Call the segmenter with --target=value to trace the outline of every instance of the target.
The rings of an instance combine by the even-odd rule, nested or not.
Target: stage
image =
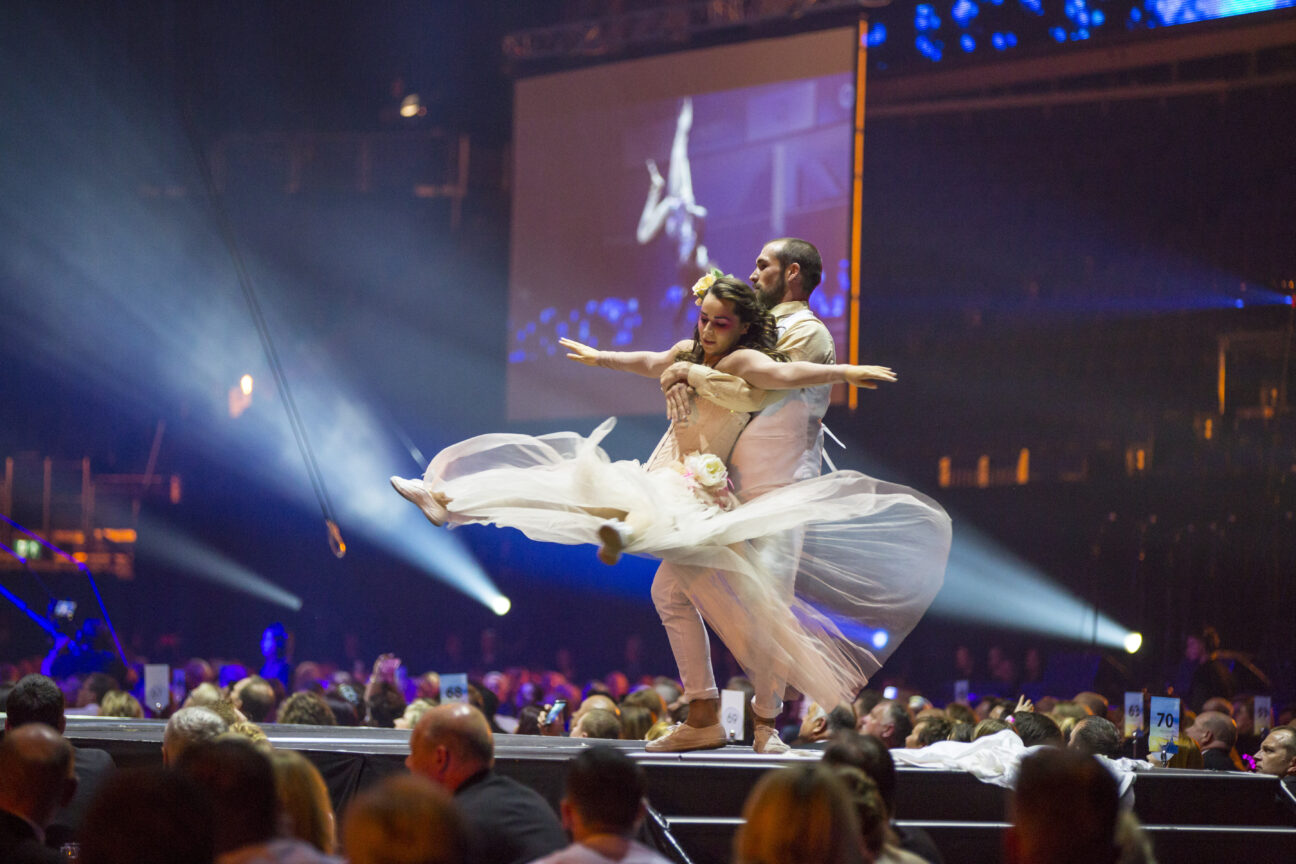
[[[1204,864],[1243,857],[1256,862],[1296,861],[1296,797],[1275,778],[1250,774],[1165,769],[1139,773],[1134,783],[1135,811],[1152,839],[1158,860],[1166,864]],[[717,750],[685,754],[651,754],[639,742],[599,741],[627,751],[645,767],[650,807],[660,818],[649,828],[653,841],[683,864],[720,864],[727,861],[745,798],[760,774],[773,766],[820,757],[816,751],[795,751],[783,757],[759,756],[746,747],[732,746]],[[897,822],[928,831],[949,863],[998,862],[1008,791],[960,772],[899,767],[896,800]],[[320,768],[339,813],[358,791],[383,776],[404,771],[408,731],[341,727],[278,726],[267,723],[263,728],[276,748],[300,750]],[[496,738],[496,770],[537,790],[556,808],[561,797],[566,761],[591,740],[498,734]],[[160,764],[163,722],[69,717],[66,736],[78,746],[108,749],[119,767]]]

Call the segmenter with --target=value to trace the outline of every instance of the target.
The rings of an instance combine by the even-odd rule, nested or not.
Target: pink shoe
[[[421,481],[414,481],[394,476],[389,479],[392,486],[401,496],[418,506],[429,521],[435,526],[440,527],[444,525],[449,515],[446,507],[436,499]]]

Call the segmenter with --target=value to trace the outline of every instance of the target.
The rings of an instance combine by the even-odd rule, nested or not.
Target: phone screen
[[[544,726],[551,724],[560,718],[567,703],[565,700],[557,700],[546,714],[544,720]]]

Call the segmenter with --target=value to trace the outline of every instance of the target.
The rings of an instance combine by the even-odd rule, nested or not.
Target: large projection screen
[[[858,35],[852,27],[684,52],[520,80],[516,85],[507,381],[508,417],[516,421],[662,413],[663,402],[656,382],[625,373],[585,367],[566,359],[557,339],[567,336],[606,350],[662,350],[692,334],[696,310],[688,288],[710,266],[746,280],[764,241],[791,235],[812,241],[823,253],[824,277],[811,302],[836,338],[839,358],[845,359],[852,265],[849,258]]]

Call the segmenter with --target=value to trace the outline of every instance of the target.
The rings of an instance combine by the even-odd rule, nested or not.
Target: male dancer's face
[[[757,259],[755,268],[749,278],[758,296],[768,309],[783,302],[787,289],[785,268],[781,259],[781,244],[774,242],[765,245]]]

